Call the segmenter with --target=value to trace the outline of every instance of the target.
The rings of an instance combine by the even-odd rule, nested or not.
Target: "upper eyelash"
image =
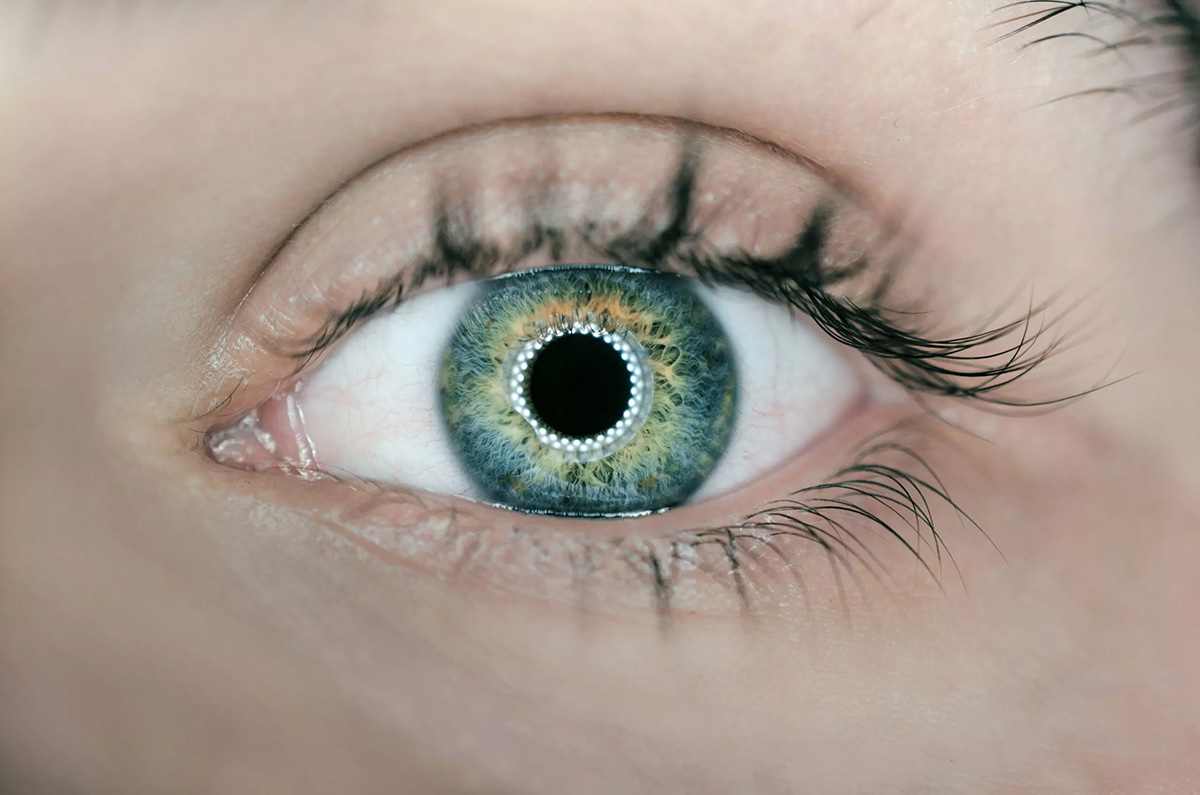
[[[830,292],[830,288],[860,276],[874,264],[863,258],[833,269],[822,258],[834,212],[829,205],[819,205],[787,250],[774,257],[761,257],[745,251],[718,254],[705,250],[703,236],[687,232],[697,164],[694,154],[686,153],[668,194],[672,213],[659,237],[639,246],[639,237],[619,239],[600,249],[619,264],[651,263],[653,267],[669,269],[674,261],[706,283],[732,284],[747,288],[769,300],[780,301],[806,314],[833,339],[866,355],[875,366],[903,387],[921,393],[973,399],[1001,406],[1024,407],[1051,405],[1071,400],[1074,396],[1048,400],[1020,401],[999,396],[1000,390],[1023,378],[1052,355],[1062,342],[1061,338],[1042,345],[1040,340],[1057,322],[1047,322],[1034,329],[1035,319],[1042,315],[1048,304],[1030,308],[1023,318],[975,333],[946,339],[916,334],[887,319],[889,313],[915,317],[917,313],[889,311],[885,303],[897,261],[887,263],[863,305]],[[1012,344],[1003,342],[1016,335]]]
[[[548,251],[557,263],[568,240],[579,243],[611,264],[689,274],[708,284],[736,285],[790,306],[812,318],[831,338],[864,354],[875,367],[904,388],[922,394],[971,399],[996,406],[1023,407],[1052,405],[1074,399],[1078,394],[1051,400],[1022,400],[1006,396],[1003,390],[1030,374],[1059,348],[1063,338],[1044,339],[1061,318],[1039,322],[1049,303],[1031,307],[1017,319],[965,335],[938,338],[904,328],[894,317],[911,321],[920,314],[890,309],[886,300],[899,259],[877,264],[864,257],[842,266],[831,265],[823,257],[834,212],[830,204],[819,205],[785,251],[771,258],[745,251],[713,252],[705,244],[704,230],[692,213],[699,161],[698,151],[685,139],[674,175],[631,228],[615,232],[588,221],[570,229],[547,222],[541,213],[531,213],[520,241],[505,248],[483,238],[473,226],[470,203],[442,196],[436,204],[432,252],[410,268],[386,280],[347,308],[337,312],[293,353],[298,370],[369,317],[397,306],[408,294],[430,279],[450,281],[459,275],[482,277],[500,274],[538,251]],[[866,273],[880,265],[864,303],[834,294],[831,290]]]

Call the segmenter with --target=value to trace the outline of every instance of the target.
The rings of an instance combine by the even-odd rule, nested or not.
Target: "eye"
[[[503,588],[606,581],[615,600],[627,599],[630,570],[645,574],[659,608],[684,591],[702,601],[716,569],[745,604],[745,554],[792,568],[797,550],[814,548],[833,565],[831,588],[844,599],[843,571],[858,585],[860,567],[881,581],[889,556],[874,547],[883,542],[916,559],[936,583],[943,552],[937,517],[968,527],[929,464],[939,435],[937,399],[1020,406],[1028,375],[1055,345],[1031,325],[1037,314],[955,335],[930,330],[963,327],[950,307],[930,302],[930,270],[911,256],[912,245],[855,191],[813,163],[726,131],[641,119],[569,119],[469,130],[398,154],[352,181],[299,228],[246,297],[215,360],[233,379],[204,438],[209,456],[229,468],[289,474],[288,483],[315,481],[303,491],[285,487],[299,506],[319,511],[370,552],[461,573],[461,555]]]
[[[854,372],[813,326],[756,296],[729,288],[706,289],[687,276],[602,266],[571,266],[526,271],[492,280],[428,292],[371,321],[351,337],[297,390],[298,429],[309,441],[322,469],[486,501],[521,511],[592,516],[643,514],[679,505],[698,493],[718,494],[738,487],[794,454],[849,409],[860,389]],[[285,415],[277,411],[263,419],[271,433]]]

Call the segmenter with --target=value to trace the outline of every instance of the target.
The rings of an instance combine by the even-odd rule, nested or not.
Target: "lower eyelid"
[[[913,427],[913,409],[894,407],[881,414],[862,405],[833,433],[817,442],[812,461],[779,469],[747,493],[716,498],[655,516],[613,521],[575,520],[520,514],[409,489],[326,479],[308,483],[287,475],[231,482],[225,491],[254,488],[248,495],[291,513],[295,522],[314,523],[389,566],[426,572],[468,591],[475,589],[635,617],[642,611],[661,616],[663,610],[736,615],[748,610],[793,613],[804,600],[847,601],[846,609],[874,599],[873,592],[937,593],[939,578],[922,573],[901,538],[931,560],[942,555],[930,536],[933,528],[898,501],[889,506],[862,504],[900,535],[889,539],[872,520],[843,516],[840,528],[826,527],[833,552],[822,543],[790,532],[769,537],[773,501],[803,499],[789,496],[798,486],[820,484],[846,463],[846,450],[862,449],[864,439],[892,440],[936,461],[944,453],[935,443],[947,430],[927,416]],[[938,495],[913,493],[915,499],[948,518],[957,515]],[[729,564],[727,537],[746,558],[735,571]],[[855,500],[852,493],[830,492],[812,501],[832,500]],[[871,434],[881,428],[899,428],[876,439]],[[746,515],[754,513],[756,524],[744,525]],[[912,466],[903,453],[894,462]],[[916,466],[914,476],[933,477]],[[897,585],[894,572],[907,572],[904,577]]]

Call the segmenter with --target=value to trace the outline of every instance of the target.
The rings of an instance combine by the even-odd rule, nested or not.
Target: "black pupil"
[[[557,338],[544,347],[533,363],[528,381],[529,397],[536,415],[544,425],[560,435],[582,438],[600,434],[614,426],[628,406],[632,385],[625,361],[613,346],[601,339],[585,334],[569,334]]]

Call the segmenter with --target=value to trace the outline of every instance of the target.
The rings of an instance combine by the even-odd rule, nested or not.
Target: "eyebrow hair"
[[[1158,0],[1166,12],[1157,21],[1168,29],[1174,31],[1175,43],[1181,47],[1189,61],[1189,68],[1186,81],[1195,101],[1200,109],[1200,3],[1195,0]]]
[[[252,0],[248,2],[231,2],[225,0],[97,0],[7,0],[9,11],[25,9],[24,28],[43,32],[52,27],[58,18],[86,13],[95,20],[122,25],[174,11],[201,9],[208,12],[277,6],[281,12],[292,10],[299,4],[293,0]],[[1187,49],[1189,56],[1200,62],[1200,0],[1068,0],[1018,0],[998,3],[993,11],[1027,6],[1036,10],[1024,15],[1032,20],[1020,30],[1034,27],[1042,21],[1072,10],[1095,11],[1136,16],[1127,6],[1145,6],[1157,16],[1146,20],[1179,30],[1177,43]],[[355,5],[341,0],[327,0],[331,3],[349,8]],[[794,0],[799,4],[812,0]]]
[[[1185,45],[1193,49],[1196,55],[1200,57],[1200,4],[1195,3],[1188,0],[1159,0],[1166,10],[1171,22],[1178,25],[1186,38]]]
[[[1064,94],[1041,104],[1052,105],[1067,100],[1108,96],[1126,96],[1145,103],[1145,107],[1130,120],[1135,123],[1168,113],[1183,116],[1184,127],[1200,127],[1200,0],[1001,0],[992,13],[1003,18],[986,27],[993,34],[988,46],[1009,42],[1019,50],[1056,45],[1065,41],[1081,41],[1095,45],[1084,56],[1110,54],[1118,57],[1134,71],[1127,79],[1101,83]],[[1123,56],[1124,51],[1133,48],[1170,49],[1178,60],[1176,66],[1153,72],[1139,74],[1131,61]],[[1107,21],[1120,22],[1125,32],[1114,38],[1108,38],[1094,25],[1103,25]],[[1197,139],[1197,165],[1200,166],[1200,143]]]

